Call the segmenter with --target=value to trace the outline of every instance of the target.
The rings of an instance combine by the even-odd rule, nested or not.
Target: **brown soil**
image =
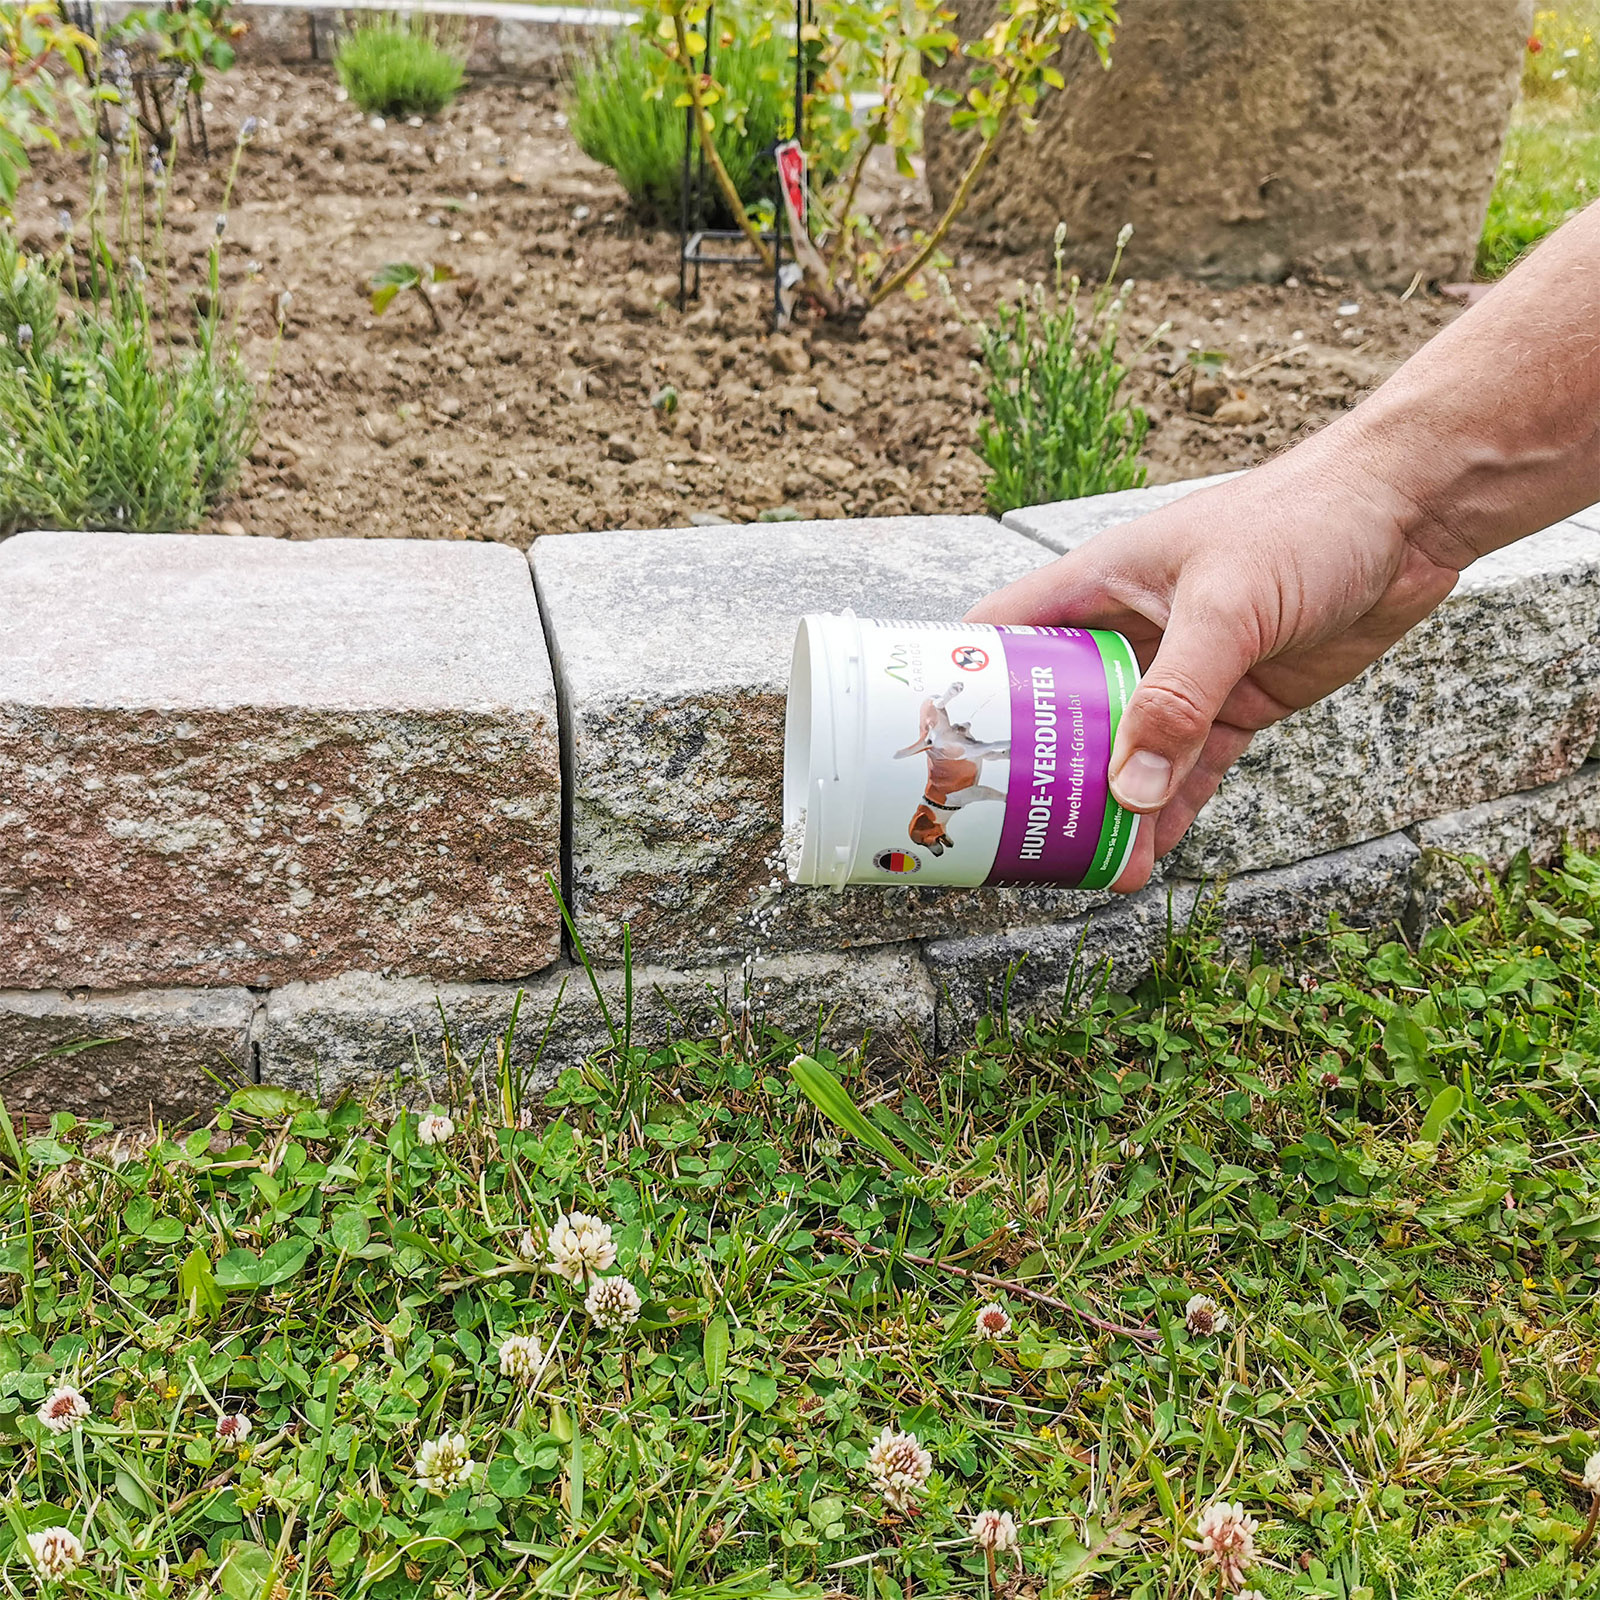
[[[639,227],[614,179],[574,147],[547,88],[479,83],[437,124],[376,126],[339,98],[332,77],[244,65],[213,86],[211,123],[218,143],[249,113],[263,125],[245,153],[227,228],[227,278],[239,289],[248,363],[263,375],[274,361],[274,303],[285,288],[293,299],[257,447],[237,493],[215,519],[223,531],[287,537],[372,536],[495,538],[525,546],[536,534],[587,528],[684,525],[695,514],[745,521],[783,508],[809,516],[982,510],[984,469],[970,446],[982,402],[970,364],[972,337],[938,297],[873,313],[858,337],[812,323],[771,339],[763,283],[726,269],[708,271],[701,303],[676,311],[676,235]],[[1138,338],[1166,319],[1174,326],[1140,362],[1128,388],[1153,417],[1147,453],[1152,482],[1253,465],[1347,408],[1459,311],[1440,300],[1324,282],[1224,289],[1171,279],[1137,286],[1127,329]],[[176,175],[168,223],[173,260],[188,271],[212,239],[221,177],[194,161]],[[414,296],[402,295],[380,318],[367,303],[370,274],[393,261],[445,262],[459,275],[440,292],[441,334]],[[63,158],[41,165],[17,207],[24,238],[52,241],[57,210],[82,196],[81,169]],[[979,314],[1043,261],[972,255],[950,273],[965,304]],[[1197,396],[1200,407],[1251,420],[1219,421],[1188,409],[1186,353],[1195,348],[1227,352],[1228,389]],[[680,399],[670,417],[650,403],[668,385]]]

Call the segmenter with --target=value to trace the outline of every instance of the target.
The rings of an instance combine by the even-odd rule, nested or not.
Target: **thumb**
[[[1241,630],[1238,617],[1183,601],[1180,590],[1155,655],[1123,712],[1112,751],[1109,776],[1114,797],[1128,810],[1143,813],[1160,811],[1170,800],[1201,756],[1217,717],[1233,689],[1257,661],[1248,630]]]

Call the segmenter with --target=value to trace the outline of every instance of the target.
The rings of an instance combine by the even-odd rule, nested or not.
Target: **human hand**
[[[1325,435],[1266,465],[1092,538],[1085,545],[984,599],[967,614],[975,622],[1103,627],[1128,636],[1144,675],[1122,718],[1109,764],[1113,793],[1127,809],[1156,816],[1155,827],[1142,827],[1134,856],[1115,887],[1126,892],[1147,882],[1154,860],[1176,844],[1255,733],[1350,681],[1443,600],[1457,581],[1458,570],[1419,549],[1406,532],[1416,521],[1396,492],[1319,445]]]

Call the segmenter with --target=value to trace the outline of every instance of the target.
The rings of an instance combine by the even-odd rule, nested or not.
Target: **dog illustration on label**
[[[919,740],[894,754],[897,760],[925,753],[929,773],[922,803],[915,810],[908,830],[910,839],[938,856],[954,845],[947,832],[948,817],[968,805],[982,801],[1005,801],[1005,792],[979,782],[984,761],[1010,759],[1010,741],[984,742],[973,738],[970,723],[954,723],[946,710],[953,699],[962,692],[963,685],[957,681],[944,694],[924,700],[920,712]]]

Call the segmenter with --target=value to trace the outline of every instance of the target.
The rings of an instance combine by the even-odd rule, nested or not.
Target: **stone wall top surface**
[[[553,680],[522,555],[503,545],[415,540],[237,540],[214,536],[29,531],[0,542],[0,700],[41,706],[222,708],[239,705],[364,710],[553,711]]]
[[[616,961],[627,922],[640,960],[701,965],[743,954],[905,940],[955,927],[985,927],[1075,913],[1103,899],[1048,888],[1023,891],[913,889],[830,891],[788,885],[780,861],[783,730],[789,664],[798,618],[806,612],[844,610],[907,620],[957,618],[976,599],[1048,558],[1040,545],[983,518],[913,517],[682,531],[567,535],[537,540],[531,558],[561,683],[569,768],[571,887],[577,929],[592,957]]]
[[[1201,490],[1242,475],[1236,472],[1022,508],[1007,514],[1003,520],[1006,526],[1037,540],[1056,553],[1066,553],[1105,529],[1125,523]]]
[[[540,969],[559,954],[559,920],[544,877],[560,870],[559,752],[554,686],[525,560],[509,548],[408,541],[242,541],[216,537],[35,533],[0,544],[0,987],[24,988],[265,985],[359,969],[465,979],[514,978]]]
[[[586,720],[598,703],[642,696],[662,704],[682,695],[785,691],[797,621],[805,613],[852,608],[864,615],[913,620],[953,619],[990,590],[1039,564],[1042,556],[1028,542],[986,518],[941,516],[559,535],[536,540],[530,556],[544,614],[576,714]]]

